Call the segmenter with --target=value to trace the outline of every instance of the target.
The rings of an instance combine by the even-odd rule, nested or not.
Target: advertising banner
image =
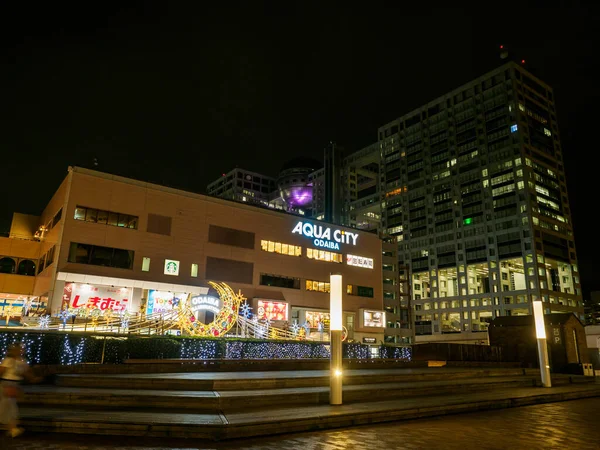
[[[381,311],[364,310],[363,315],[364,327],[381,327],[381,328],[385,327],[385,313]]]
[[[262,300],[258,300],[257,305],[257,315],[259,320],[268,319],[274,321],[288,321],[288,304],[285,302],[281,302]]]
[[[181,301],[187,297],[187,293],[176,293],[154,290],[149,290],[146,314],[149,315],[157,313],[164,313],[172,310],[178,306]]]
[[[74,283],[66,283],[63,292],[63,304],[68,304],[69,308],[79,308],[86,307],[90,309],[121,311],[127,310],[132,296],[132,288],[121,288],[109,286]]]

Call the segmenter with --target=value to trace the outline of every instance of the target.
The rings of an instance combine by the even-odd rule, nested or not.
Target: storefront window
[[[306,311],[306,322],[309,324],[310,328],[318,328],[319,323],[323,323],[325,328],[329,328],[330,322],[330,313],[311,311]]]

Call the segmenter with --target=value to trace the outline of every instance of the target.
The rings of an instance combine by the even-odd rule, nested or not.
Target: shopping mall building
[[[315,332],[321,321],[327,329],[329,302],[329,277],[331,273],[341,273],[346,287],[343,300],[344,322],[350,338],[360,342],[373,343],[382,341],[386,324],[382,295],[382,243],[376,235],[284,213],[174,189],[72,166],[67,175],[40,217],[15,214],[9,238],[0,238],[0,302],[5,309],[12,307],[13,318],[42,307],[55,316],[63,307],[126,310],[133,314],[150,314],[170,309],[182,298],[209,294],[208,281],[221,281],[242,292],[260,319],[270,318],[277,326],[308,323]]]

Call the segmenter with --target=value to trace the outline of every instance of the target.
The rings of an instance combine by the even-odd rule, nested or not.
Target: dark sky
[[[564,7],[548,7],[549,2],[502,2],[487,6],[480,2],[464,8],[434,8],[411,10],[383,7],[383,2],[360,2],[357,9],[282,3],[268,7],[254,1],[241,8],[176,7],[177,2],[147,2],[137,7],[113,7],[106,3],[79,2],[80,7],[52,2],[3,2],[0,11],[2,62],[2,101],[0,231],[7,230],[12,211],[38,214],[66,174],[67,165],[91,166],[95,157],[101,170],[199,192],[210,182],[236,165],[275,176],[284,161],[300,154],[321,159],[324,146],[332,139],[354,151],[375,141],[377,127],[501,64],[496,50],[502,42],[517,57],[526,59],[527,68],[554,86],[584,291],[600,288],[600,262],[593,262],[600,249],[591,212],[598,208],[593,180],[599,176],[592,159],[598,151],[599,70],[599,7],[593,3],[570,2]]]

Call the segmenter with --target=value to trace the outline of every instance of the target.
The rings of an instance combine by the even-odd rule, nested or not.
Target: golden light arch
[[[210,324],[205,324],[197,321],[191,309],[189,304],[184,305],[182,313],[179,316],[179,327],[184,331],[193,336],[211,337],[218,337],[226,335],[238,320],[239,308],[242,302],[246,299],[239,290],[237,295],[227,283],[218,283],[209,281],[209,283],[217,292],[219,297],[222,302],[222,308],[215,316],[214,320]]]

